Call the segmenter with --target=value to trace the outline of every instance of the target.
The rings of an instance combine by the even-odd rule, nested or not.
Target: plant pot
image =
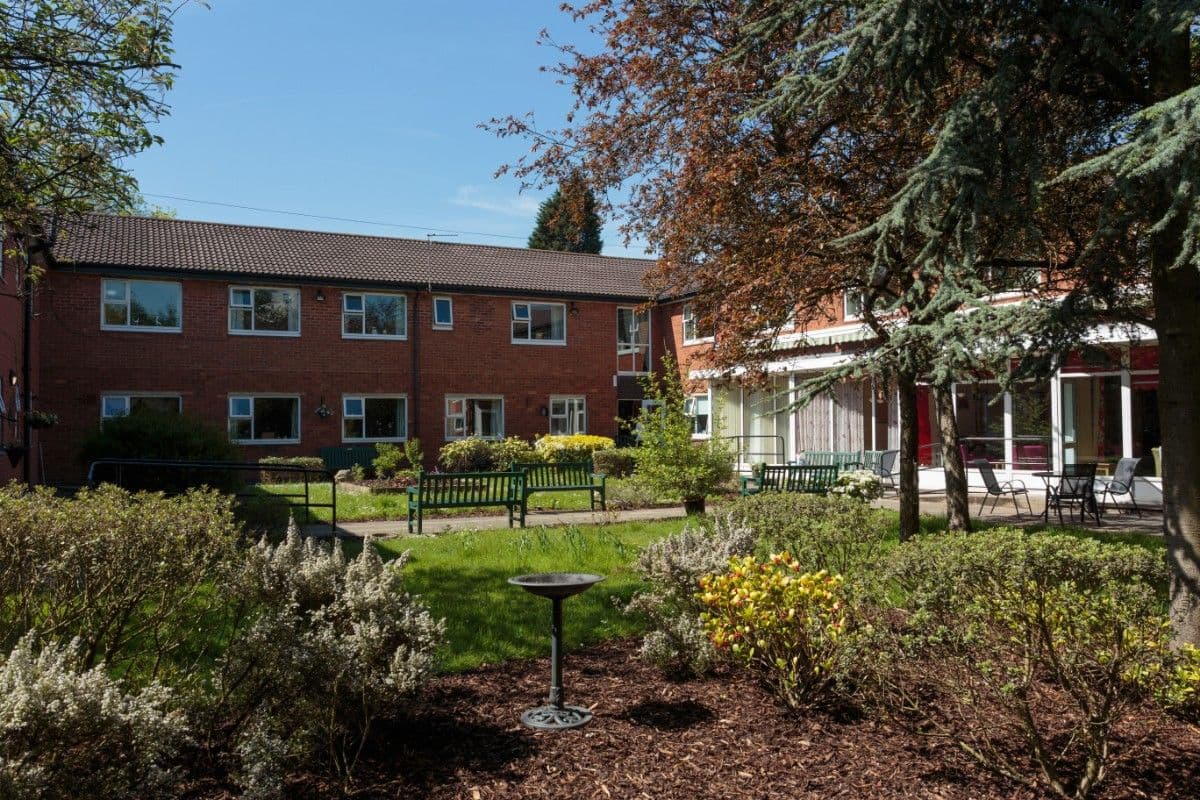
[[[705,497],[684,499],[683,504],[685,512],[688,516],[697,515],[703,515],[705,512]]]

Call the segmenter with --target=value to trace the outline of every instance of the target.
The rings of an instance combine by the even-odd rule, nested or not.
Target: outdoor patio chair
[[[1008,495],[1012,497],[1018,520],[1021,514],[1017,500],[1018,495],[1025,495],[1028,511],[1032,517],[1033,513],[1028,491],[1022,481],[1016,480],[999,482],[990,463],[987,459],[979,458],[973,461],[972,465],[979,470],[984,481],[986,492],[982,500],[978,514],[982,514],[988,498],[993,498],[993,504],[992,511],[994,512],[998,504],[1000,497]]]
[[[1048,508],[1056,508],[1060,524],[1064,524],[1062,510],[1065,505],[1070,512],[1077,503],[1080,509],[1080,523],[1084,522],[1089,511],[1094,515],[1097,524],[1101,524],[1099,508],[1096,499],[1094,488],[1097,467],[1096,463],[1078,463],[1065,465],[1058,487],[1051,487],[1047,500]]]
[[[897,482],[896,478],[898,474],[897,465],[900,450],[887,450],[880,453],[878,463],[873,470],[882,481],[887,483],[889,488],[897,490]]]
[[[1121,458],[1116,467],[1114,475],[1107,483],[1102,493],[1100,503],[1101,507],[1106,507],[1105,498],[1110,497],[1114,498],[1127,495],[1133,510],[1140,519],[1142,515],[1141,511],[1137,504],[1133,489],[1135,473],[1142,459],[1132,458]]]

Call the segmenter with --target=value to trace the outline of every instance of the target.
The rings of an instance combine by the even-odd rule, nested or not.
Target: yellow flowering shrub
[[[539,438],[534,445],[539,456],[546,461],[554,463],[589,461],[595,451],[615,449],[615,441],[610,437],[582,434],[571,435],[549,435]]]
[[[824,572],[802,573],[800,563],[788,553],[780,553],[763,562],[752,556],[731,559],[728,572],[702,577],[698,596],[706,610],[701,616],[706,632],[717,649],[727,651],[733,659],[759,674],[786,705],[797,709],[822,704],[830,700],[839,672],[839,660],[849,620],[842,577]]]

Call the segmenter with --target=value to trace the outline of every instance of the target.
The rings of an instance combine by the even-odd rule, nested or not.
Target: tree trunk
[[[955,531],[971,531],[967,478],[959,444],[959,435],[954,409],[953,396],[948,387],[933,386],[933,394],[937,411],[938,423],[942,444],[942,456],[946,495],[946,510],[949,529]]]
[[[917,397],[915,376],[904,374],[898,376],[897,381],[899,396],[900,436],[900,469],[899,490],[900,512],[900,540],[905,541],[918,533],[920,525],[917,464],[918,460],[917,423]]]
[[[1168,562],[1171,571],[1170,612],[1175,645],[1190,643],[1200,645],[1200,426],[1196,420],[1196,402],[1200,395],[1200,330],[1196,318],[1197,303],[1200,298],[1200,272],[1193,264],[1170,268],[1182,246],[1183,229],[1177,220],[1151,236],[1151,278],[1160,363],[1158,398],[1162,437],[1163,520]],[[1186,31],[1155,53],[1151,65],[1151,89],[1156,101],[1185,90],[1190,86],[1189,37]],[[1162,191],[1163,211],[1172,187],[1163,186]]]

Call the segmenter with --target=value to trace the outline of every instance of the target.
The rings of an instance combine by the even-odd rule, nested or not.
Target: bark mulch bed
[[[790,716],[760,687],[737,672],[705,680],[672,683],[637,659],[635,640],[619,640],[569,654],[563,673],[569,702],[594,707],[595,719],[582,729],[556,733],[531,731],[518,723],[520,711],[541,703],[548,685],[548,659],[510,663],[437,679],[427,690],[422,705],[406,723],[376,730],[373,745],[356,774],[356,797],[490,800],[494,798],[688,798],[911,798],[981,800],[1040,796],[986,772],[948,742],[912,735],[872,719],[840,720],[820,715]],[[1100,794],[1104,799],[1200,797],[1200,730],[1148,710],[1137,714],[1122,728],[1117,745],[1118,759]],[[299,798],[338,797],[341,788],[316,777],[295,782],[288,795]]]

